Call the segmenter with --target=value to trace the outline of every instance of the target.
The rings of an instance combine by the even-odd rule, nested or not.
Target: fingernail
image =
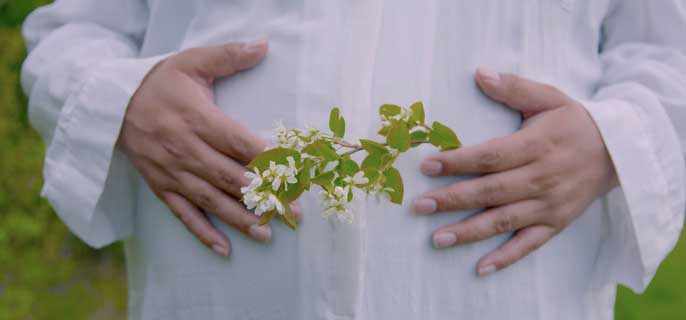
[[[483,277],[488,275],[496,271],[496,269],[495,265],[488,265],[484,267],[480,267],[478,270],[478,274]]]
[[[294,202],[290,204],[291,209],[296,218],[296,221],[299,222],[302,220],[302,209],[300,205],[296,202]]]
[[[259,241],[266,242],[268,242],[271,238],[271,229],[268,225],[264,225],[260,226],[256,224],[250,226],[249,231],[250,236]]]
[[[415,200],[413,204],[415,213],[420,214],[427,214],[435,212],[437,208],[437,204],[435,200],[427,198],[420,198]]]
[[[448,247],[453,245],[457,242],[456,234],[451,232],[441,232],[443,233],[438,233],[433,236],[433,243],[434,247],[439,249]]]
[[[500,79],[500,77],[499,73],[482,68],[479,68],[478,71],[477,71],[484,80],[494,85],[497,85]]]
[[[213,246],[212,244],[212,250],[217,254],[221,256],[228,256],[228,248],[225,247],[218,244],[214,244]]]
[[[430,176],[435,176],[441,173],[442,171],[443,166],[441,162],[433,160],[426,160],[421,163],[420,169],[423,174]]]
[[[243,49],[250,52],[255,51],[262,50],[266,47],[267,43],[267,40],[263,39],[255,41],[254,41],[245,45]]]

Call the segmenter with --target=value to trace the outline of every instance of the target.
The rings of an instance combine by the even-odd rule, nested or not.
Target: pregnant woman
[[[23,68],[23,84],[30,97],[30,119],[47,143],[43,194],[74,233],[94,247],[125,240],[129,278],[129,319],[611,319],[618,282],[641,292],[678,239],[683,220],[685,187],[683,143],[686,136],[686,11],[683,1],[595,0],[455,1],[374,1],[60,0],[31,14],[24,29],[30,54]],[[240,201],[240,187],[247,184],[244,165],[267,146],[275,121],[282,120],[289,127],[326,124],[330,107],[339,106],[348,120],[347,137],[373,138],[378,127],[378,106],[386,102],[406,106],[421,99],[429,117],[456,129],[466,147],[438,154],[431,146],[421,146],[401,156],[397,163],[406,185],[404,206],[355,198],[353,224],[322,218],[317,193],[306,193],[294,207],[302,218],[297,232],[276,221],[262,227]]]

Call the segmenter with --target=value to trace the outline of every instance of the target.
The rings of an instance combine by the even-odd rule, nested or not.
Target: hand
[[[225,45],[190,49],[168,58],[157,65],[147,76],[131,100],[126,113],[119,141],[120,146],[144,178],[152,190],[200,241],[220,255],[227,256],[231,251],[230,241],[209,222],[205,213],[210,212],[229,225],[259,241],[266,242],[272,237],[269,225],[257,226],[259,218],[246,209],[238,200],[241,196],[240,187],[250,182],[244,176],[244,164],[264,150],[267,144],[239,123],[225,116],[213,102],[212,81],[254,67],[262,60],[267,50],[267,42],[260,41],[250,44],[231,43]]]
[[[582,214],[594,199],[606,193],[617,185],[616,173],[600,135],[592,119],[583,106],[553,87],[507,74],[498,74],[479,70],[475,81],[487,96],[515,110],[522,112],[524,120],[521,129],[509,136],[497,138],[484,143],[438,154],[427,158],[421,165],[422,173],[433,176],[485,174],[478,178],[460,182],[428,192],[415,200],[414,209],[418,214],[486,208],[486,210],[460,222],[439,228],[433,235],[434,247],[443,248],[480,241],[503,233],[514,232],[513,237],[499,248],[481,258],[477,267],[478,274],[484,276],[508,266],[540,247]]]

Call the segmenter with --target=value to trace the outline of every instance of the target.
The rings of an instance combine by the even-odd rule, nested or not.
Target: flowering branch
[[[351,147],[354,149],[352,149],[343,154],[346,154],[351,155],[357,152],[364,150],[364,148],[360,145],[356,145]],[[430,141],[428,140],[417,140],[415,141],[411,141],[411,145],[412,147],[417,146],[423,144],[430,143]],[[388,144],[386,143],[379,143],[384,146],[388,146]]]
[[[377,133],[385,138],[384,143],[360,138],[358,143],[352,143],[343,139],[345,132],[345,121],[337,107],[331,110],[329,121],[330,133],[316,129],[290,130],[281,125],[276,128],[276,147],[260,154],[247,166],[251,171],[245,175],[252,180],[248,186],[241,188],[245,205],[261,218],[260,223],[266,225],[275,215],[293,229],[298,226],[289,205],[314,184],[321,187],[320,195],[323,203],[325,216],[336,215],[341,220],[351,222],[353,218],[348,205],[353,201],[355,189],[378,198],[383,197],[398,205],[402,203],[404,188],[401,175],[393,165],[399,154],[419,145],[430,143],[443,151],[458,148],[462,145],[452,130],[438,122],[433,122],[431,126],[426,125],[423,103],[418,102],[406,109],[396,105],[384,104],[379,109],[382,127]],[[360,164],[352,159],[351,155],[361,151],[368,153]]]

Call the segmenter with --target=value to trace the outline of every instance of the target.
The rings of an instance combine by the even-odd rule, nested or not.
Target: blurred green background
[[[0,320],[11,319],[124,319],[126,307],[126,278],[121,244],[97,251],[88,248],[69,232],[39,194],[42,183],[41,172],[44,147],[38,135],[28,124],[26,101],[19,84],[19,70],[26,53],[20,32],[21,22],[32,9],[51,1],[45,0],[0,0]],[[616,311],[617,319],[686,319],[686,254],[683,235],[679,246],[664,263],[655,279],[645,294],[638,297],[623,287],[619,289]]]

